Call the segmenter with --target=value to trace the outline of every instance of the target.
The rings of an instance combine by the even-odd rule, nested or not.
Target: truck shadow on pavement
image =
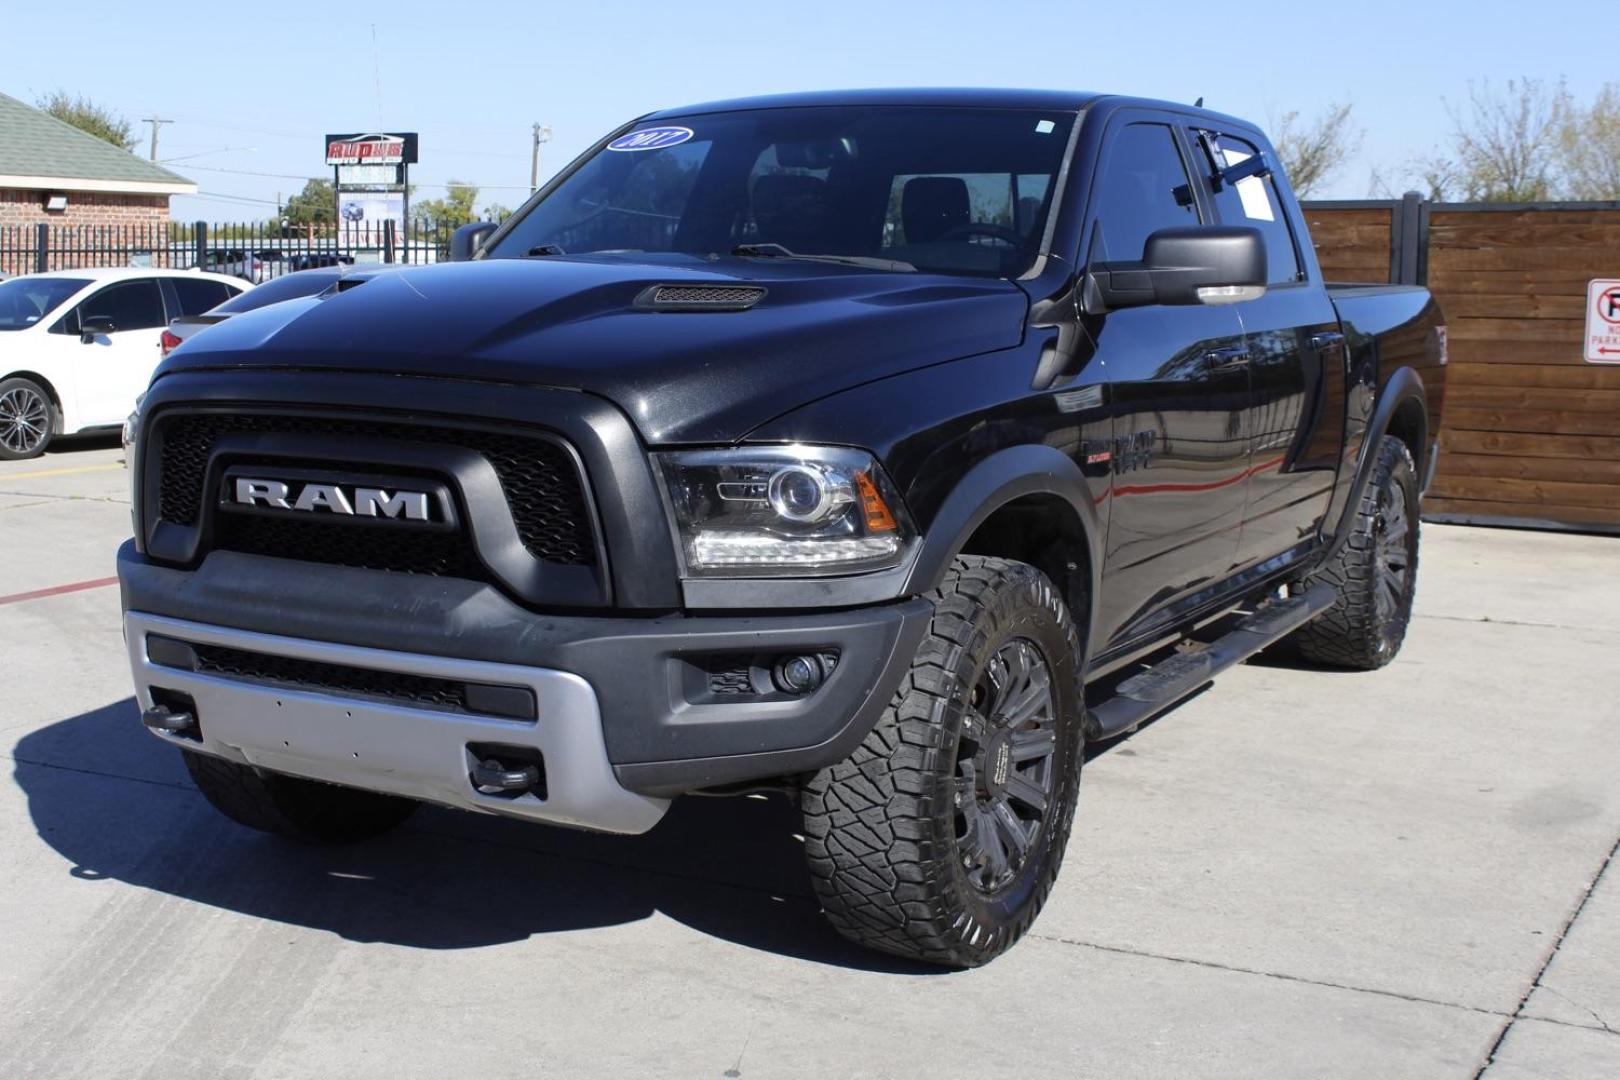
[[[142,729],[132,698],[30,732],[14,746],[15,780],[24,791],[38,835],[70,864],[69,872],[88,886],[109,878],[209,906],[332,933],[349,940],[430,949],[477,948],[560,932],[627,924],[661,914],[704,934],[760,950],[842,967],[903,974],[940,974],[943,970],[868,953],[845,942],[820,917],[803,860],[796,813],[785,798],[682,798],[658,827],[643,837],[606,836],[426,807],[395,833],[363,844],[339,847],[307,846],[252,832],[223,818],[194,790],[176,750],[161,745]]]

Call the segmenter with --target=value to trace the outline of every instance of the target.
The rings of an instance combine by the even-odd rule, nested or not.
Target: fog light
[[[801,655],[779,660],[773,668],[773,680],[779,690],[789,694],[802,695],[808,694],[820,688],[825,679],[825,672],[820,658],[813,655]]]

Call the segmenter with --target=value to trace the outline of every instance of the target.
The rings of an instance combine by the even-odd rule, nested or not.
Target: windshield
[[[342,276],[337,272],[325,269],[287,274],[247,290],[211,309],[210,314],[236,314],[256,309],[289,299],[315,295],[332,286]]]
[[[45,277],[19,277],[0,283],[0,331],[13,331],[25,329],[38,323],[70,297],[89,284],[89,280]]]
[[[699,115],[640,124],[595,153],[497,239],[486,257],[626,252],[775,256],[824,255],[886,260],[929,271],[1016,277],[1037,257],[1074,115],[1030,110],[914,107],[805,107]]]

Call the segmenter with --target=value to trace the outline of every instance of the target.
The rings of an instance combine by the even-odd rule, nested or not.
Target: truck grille
[[[220,436],[242,433],[377,437],[418,444],[454,446],[479,453],[494,467],[522,544],[534,558],[553,564],[588,567],[596,564],[594,535],[579,472],[568,450],[544,437],[391,421],[334,417],[184,413],[160,419],[159,513],[164,520],[181,525],[195,525],[203,512],[205,476],[211,450]],[[233,515],[218,515],[215,547],[312,561],[432,574],[479,577],[479,562],[464,532],[440,537],[322,521],[229,520]]]

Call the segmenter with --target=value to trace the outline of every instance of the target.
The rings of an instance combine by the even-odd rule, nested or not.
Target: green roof
[[[157,193],[192,193],[196,190],[194,182],[61,121],[0,92],[0,186],[16,187],[15,178],[26,177],[52,181],[79,181],[75,184],[55,183],[44,186],[114,191],[124,190]]]

